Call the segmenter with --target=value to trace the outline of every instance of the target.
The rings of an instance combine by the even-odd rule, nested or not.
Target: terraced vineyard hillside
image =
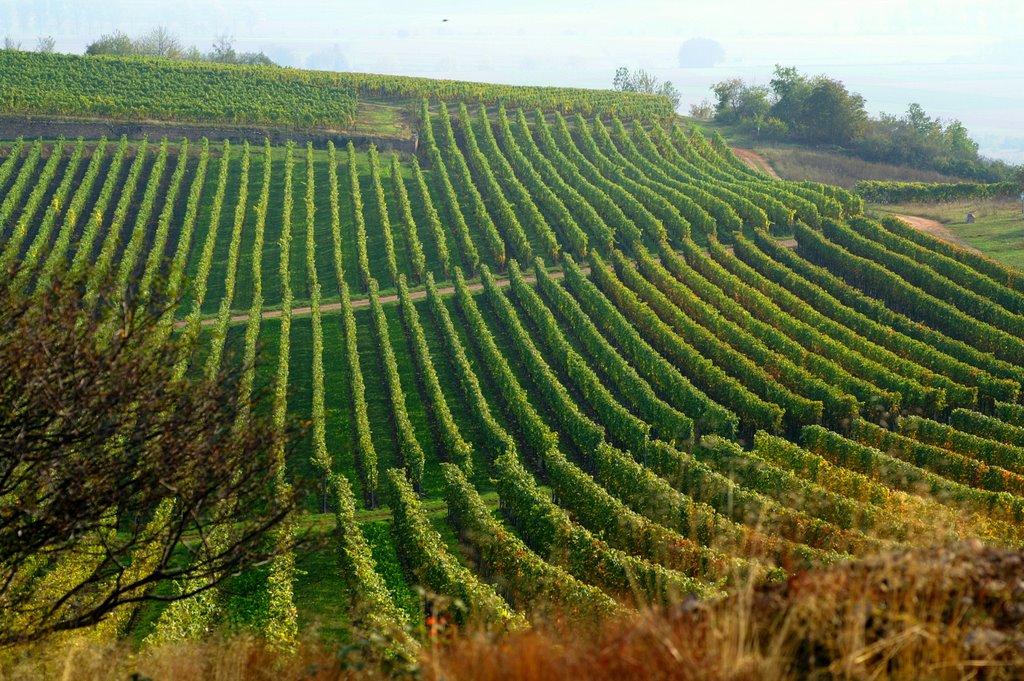
[[[440,597],[429,607],[469,623],[502,630],[554,616],[591,624],[645,605],[714,596],[734,587],[888,548],[970,535],[1013,547],[1024,541],[1024,274],[915,232],[902,222],[866,220],[859,197],[827,185],[773,181],[735,159],[721,138],[656,123],[424,102],[417,157],[354,149],[215,144],[200,140],[10,142],[0,147],[0,259],[5,268],[23,259],[15,284],[27,290],[52,284],[65,258],[96,285],[107,276],[139,296],[160,284],[182,299],[162,330],[198,340],[196,353],[180,359],[180,374],[214,374],[225,362],[249,365],[241,390],[270,389],[279,427],[291,416],[311,424],[297,457],[276,459],[283,480],[316,480],[302,522],[329,525],[332,543],[314,556],[288,556],[215,592],[118,621],[134,636],[162,640],[194,635],[221,621],[248,624],[276,640],[293,640],[301,620],[341,632],[353,625],[385,635],[420,624],[426,612],[415,587]]]

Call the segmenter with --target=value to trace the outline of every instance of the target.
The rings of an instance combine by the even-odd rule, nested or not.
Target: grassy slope
[[[868,161],[837,152],[819,151],[791,145],[769,145],[755,142],[754,149],[767,159],[783,179],[799,181],[816,181],[851,189],[856,182],[863,179],[893,181],[930,182],[958,182],[962,179],[935,171]]]
[[[1018,200],[990,199],[978,201],[960,201],[941,204],[911,203],[891,205],[869,204],[866,210],[871,215],[899,214],[925,217],[942,223],[955,235],[987,255],[1015,267],[1024,267],[1024,212]],[[850,188],[859,179],[925,182],[958,182],[962,179],[927,170],[869,162],[832,152],[816,151],[792,145],[763,146],[748,137],[735,137],[729,129],[719,128],[723,132],[730,132],[730,143],[750,147],[765,158],[784,180],[811,180]],[[973,224],[966,224],[967,212],[973,212],[977,221]],[[706,127],[718,127],[709,123]]]
[[[901,181],[938,182],[955,182],[963,179],[934,171],[917,169],[913,167],[871,162],[833,150],[819,150],[796,144],[766,140],[746,131],[741,130],[736,126],[684,117],[686,124],[719,131],[734,146],[752,149],[767,159],[783,179],[797,181],[812,181],[835,185],[850,189],[856,181],[863,179]]]

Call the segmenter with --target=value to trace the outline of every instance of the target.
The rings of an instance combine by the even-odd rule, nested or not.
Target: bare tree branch
[[[188,597],[218,584],[224,577],[267,562],[281,548],[267,538],[295,509],[297,492],[283,496],[270,461],[276,446],[292,452],[296,432],[281,433],[270,424],[269,409],[252,408],[244,428],[235,427],[242,400],[238,387],[242,366],[205,380],[174,380],[174,367],[184,348],[156,330],[169,301],[156,299],[117,308],[108,305],[86,310],[80,282],[67,282],[29,297],[9,289],[10,275],[0,281],[0,496],[0,647],[96,623],[119,607],[143,601]],[[186,593],[156,594],[153,587],[169,580],[182,580],[194,586]]]

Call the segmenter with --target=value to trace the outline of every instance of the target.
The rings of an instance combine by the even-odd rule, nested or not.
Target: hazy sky
[[[677,0],[588,1],[520,0],[492,4],[481,0],[398,0],[358,3],[324,0],[0,0],[0,36],[8,35],[31,49],[39,35],[53,35],[60,51],[79,52],[99,35],[119,29],[134,35],[162,23],[188,43],[206,50],[218,34],[232,35],[239,50],[263,50],[280,63],[306,67],[532,84],[608,87],[617,66],[641,67],[675,83],[683,93],[683,108],[709,96],[710,85],[735,75],[766,84],[776,63],[837,77],[866,97],[869,112],[901,113],[915,100],[932,115],[963,120],[988,155],[1024,163],[1024,3],[1020,0],[931,0],[808,0],[744,2],[733,0],[693,3]],[[719,42],[725,58],[713,67],[685,68],[679,64],[679,47],[696,36]]]

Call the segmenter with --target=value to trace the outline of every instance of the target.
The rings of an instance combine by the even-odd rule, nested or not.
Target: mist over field
[[[646,0],[625,4],[607,1],[550,3],[533,0],[499,4],[451,0],[440,2],[339,3],[326,0],[296,0],[288,3],[233,0],[4,0],[0,5],[0,31],[31,49],[39,35],[53,35],[58,50],[81,53],[89,41],[118,29],[134,35],[162,23],[185,41],[206,50],[218,34],[232,35],[239,50],[262,50],[280,64],[316,69],[360,71],[525,84],[608,87],[617,65],[644,68],[677,85],[683,93],[683,109],[709,96],[709,85],[733,76],[767,83],[775,63],[798,66],[803,73],[829,73],[866,97],[869,113],[902,113],[910,102],[918,101],[931,115],[962,120],[981,144],[982,154],[1018,162],[1024,160],[1024,136],[1019,123],[1024,101],[1024,4],[1010,0],[979,3],[894,1],[826,2],[749,3],[736,0],[697,5]],[[699,37],[721,48],[717,55],[679,53],[684,43]]]

